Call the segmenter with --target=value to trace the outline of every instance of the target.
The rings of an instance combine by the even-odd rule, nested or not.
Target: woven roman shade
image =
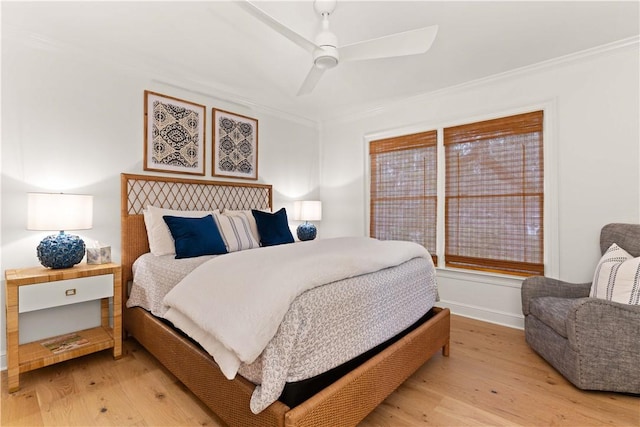
[[[436,251],[437,153],[437,130],[372,141],[369,146],[371,174],[370,203],[370,236],[383,240],[399,240],[412,241],[423,245],[432,255],[433,261],[437,264]]]
[[[446,167],[445,200],[445,265],[452,267],[475,269],[527,276],[544,274],[543,236],[543,111],[529,113],[463,125],[444,129]]]

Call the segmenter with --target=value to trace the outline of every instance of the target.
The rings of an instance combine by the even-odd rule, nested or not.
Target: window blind
[[[529,113],[463,125],[444,129],[446,171],[445,194],[445,262],[447,266],[500,272],[521,275],[544,274],[543,244],[543,111]]]
[[[370,235],[381,240],[399,240],[412,241],[423,245],[432,255],[433,261],[437,263],[436,253],[437,153],[437,130],[426,132],[372,141],[369,146],[371,174],[370,201]]]

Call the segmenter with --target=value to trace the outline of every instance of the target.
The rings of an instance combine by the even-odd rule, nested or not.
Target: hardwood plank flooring
[[[450,358],[437,354],[423,366],[361,423],[360,427],[389,426],[621,426],[640,427],[640,397],[613,393],[579,391],[529,348],[525,342],[523,331],[453,315],[452,320]],[[225,425],[151,356],[133,340],[127,340],[123,347],[123,357],[115,362],[108,350],[22,374],[20,378],[21,390],[8,395],[6,371],[2,372],[1,412],[0,421],[1,426],[221,426]]]

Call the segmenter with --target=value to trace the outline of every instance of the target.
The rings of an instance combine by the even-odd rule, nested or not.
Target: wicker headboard
[[[149,251],[148,240],[142,212],[146,206],[151,205],[158,207],[180,210],[210,210],[227,208],[235,210],[246,209],[272,209],[272,185],[213,181],[144,175],[121,174],[121,250],[123,301],[126,301],[128,284],[132,277],[132,264],[141,255]]]

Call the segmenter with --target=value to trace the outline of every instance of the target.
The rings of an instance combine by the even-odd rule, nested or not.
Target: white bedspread
[[[200,343],[214,358],[227,378],[234,379],[241,362],[252,363],[260,354],[275,334],[291,303],[299,294],[314,287],[398,265],[417,257],[430,257],[428,251],[418,244],[398,241],[383,241],[367,238],[346,237],[333,239],[325,239],[237,252],[214,258],[204,263],[187,276],[166,295],[164,303],[168,308],[165,317],[175,325]]]

